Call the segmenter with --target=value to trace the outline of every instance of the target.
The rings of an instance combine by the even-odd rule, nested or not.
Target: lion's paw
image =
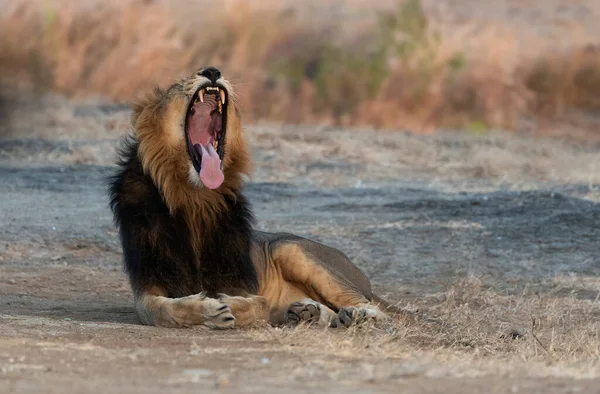
[[[388,323],[390,322],[390,318],[374,306],[368,305],[356,307],[351,306],[340,308],[338,315],[341,326],[348,327],[352,325],[359,325],[371,321],[377,324]]]
[[[294,326],[299,324],[302,322],[306,322],[310,324],[319,322],[321,315],[321,311],[320,304],[310,299],[304,299],[304,300],[293,303],[290,305],[286,313],[285,320],[286,325]]]
[[[235,323],[235,318],[232,313],[230,306],[214,298],[207,298],[203,300],[203,312],[204,322],[202,324],[210,328],[219,329],[224,329],[233,328]]]

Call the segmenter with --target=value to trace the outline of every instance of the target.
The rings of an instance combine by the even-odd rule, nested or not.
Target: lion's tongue
[[[218,153],[215,150],[211,143],[207,143],[207,148],[197,143],[194,147],[199,154],[201,154],[201,169],[199,174],[203,184],[210,189],[216,189],[224,182],[224,175],[221,169],[220,161]]]

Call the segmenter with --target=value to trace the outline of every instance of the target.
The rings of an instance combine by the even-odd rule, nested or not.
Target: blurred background
[[[255,122],[282,122],[403,129],[420,132],[451,128],[480,133],[497,128],[529,133],[594,138],[600,121],[600,0],[381,0],[376,2],[365,0],[232,0],[210,1],[71,0],[15,0],[0,3],[0,84],[23,91],[50,92],[77,98],[102,97],[117,103],[127,103],[157,84],[164,86],[204,65],[219,66],[240,92],[245,119]]]

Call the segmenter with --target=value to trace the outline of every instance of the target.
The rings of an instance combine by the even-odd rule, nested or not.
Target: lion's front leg
[[[235,327],[243,327],[258,326],[266,324],[268,322],[270,309],[266,298],[261,296],[249,296],[245,297],[239,296],[229,296],[225,294],[220,294],[218,300],[229,307],[235,319]]]
[[[207,297],[202,293],[179,298],[170,298],[153,294],[150,292],[146,292],[135,298],[135,309],[136,313],[142,322],[147,325],[153,325],[163,327],[182,328],[203,325],[212,328],[220,329],[233,328],[235,323],[235,318],[229,305],[226,303],[216,299]]]

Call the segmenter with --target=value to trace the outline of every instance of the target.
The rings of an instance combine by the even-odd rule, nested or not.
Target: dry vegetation
[[[265,340],[275,348],[297,346],[307,356],[312,355],[319,358],[368,359],[380,357],[399,359],[418,354],[425,359],[430,358],[447,365],[444,372],[453,375],[465,373],[486,375],[492,371],[499,374],[519,375],[519,370],[526,364],[537,363],[535,368],[529,368],[527,374],[531,377],[554,377],[599,378],[600,328],[597,322],[600,316],[594,302],[578,300],[575,294],[559,296],[562,286],[555,282],[552,290],[542,295],[534,289],[521,289],[520,294],[500,294],[480,277],[468,276],[451,285],[449,291],[415,299],[413,303],[397,304],[409,310],[417,311],[418,319],[396,320],[392,327],[376,327],[368,323],[342,333],[301,327],[293,330],[266,329],[249,330],[246,335],[253,341]],[[389,378],[392,371],[383,369],[375,374],[382,378]],[[320,373],[334,372],[338,368],[335,364]],[[426,371],[415,367],[412,373],[419,375]],[[598,284],[597,279],[591,277],[591,288]],[[428,373],[436,373],[429,367]]]
[[[369,9],[367,3],[357,0],[342,2],[342,8],[353,9],[357,15],[340,18],[333,12],[341,1],[318,5],[310,0],[299,5],[289,1],[250,2],[231,0],[222,2],[110,1],[37,1],[5,3],[0,23],[0,72],[5,79],[32,84],[36,87],[79,96],[102,95],[121,101],[130,100],[153,84],[165,84],[201,65],[214,64],[224,69],[244,98],[244,110],[251,119],[292,122],[318,122],[427,130],[437,127],[462,127],[475,132],[485,132],[491,127],[538,131],[574,112],[600,110],[600,50],[594,43],[594,35],[576,24],[557,33],[536,36],[505,21],[497,23],[448,17],[453,9],[444,8],[444,2],[409,0],[400,3],[393,0],[380,2],[378,14]],[[561,24],[560,13],[568,13],[570,5],[565,2],[564,10],[557,8],[556,23]]]
[[[327,354],[348,358],[359,357],[376,357],[401,358],[418,351],[424,358],[432,351],[436,352],[435,359],[439,362],[445,360],[455,368],[452,373],[460,376],[460,371],[485,374],[493,370],[497,373],[517,375],[526,363],[538,363],[536,367],[527,370],[530,377],[557,377],[598,378],[600,354],[600,327],[597,323],[598,311],[593,302],[578,300],[576,296],[556,297],[562,286],[556,286],[551,292],[541,295],[534,290],[525,290],[519,295],[499,294],[480,278],[469,276],[454,283],[447,292],[420,298],[406,307],[413,310],[419,308],[426,311],[419,320],[397,322],[392,329],[384,330],[368,326],[353,328],[339,337],[336,332],[325,332],[316,336],[314,332],[302,330],[288,331],[250,332],[254,340],[267,336],[277,345],[288,345],[293,342],[296,346],[310,348],[309,344],[320,341],[322,345],[313,350],[322,357]]]

